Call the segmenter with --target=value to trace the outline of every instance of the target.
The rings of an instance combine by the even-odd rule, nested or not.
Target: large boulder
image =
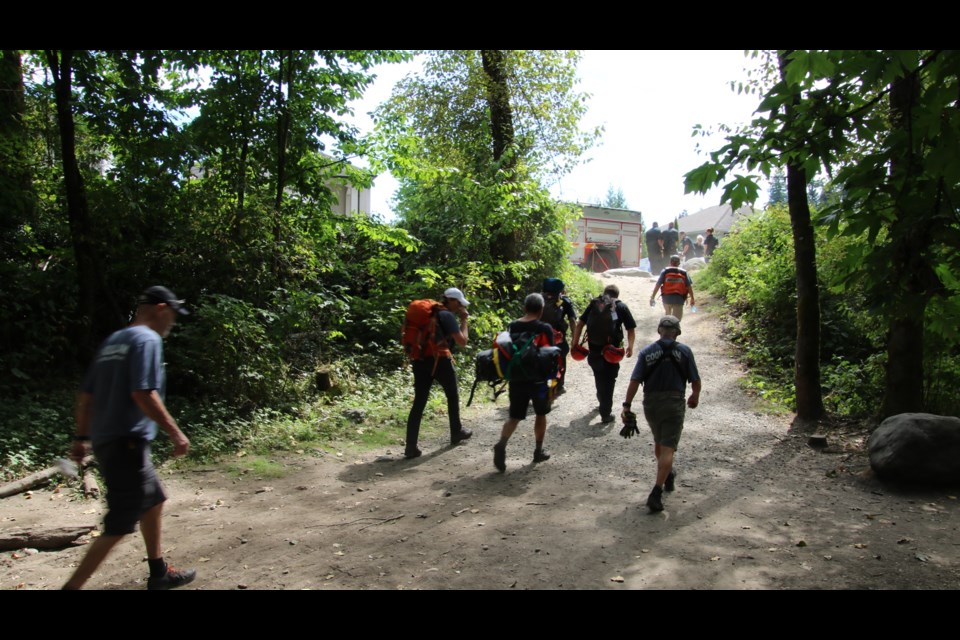
[[[616,268],[607,270],[602,274],[607,277],[610,276],[644,277],[648,278],[652,276],[651,273],[643,269],[636,267],[632,267],[628,268]]]
[[[682,268],[687,271],[694,271],[706,268],[706,262],[704,258],[691,258],[682,263]]]
[[[915,483],[934,484],[960,484],[960,418],[921,413],[905,413],[889,417],[873,432],[868,440],[869,457],[871,466],[877,476],[884,479]]]

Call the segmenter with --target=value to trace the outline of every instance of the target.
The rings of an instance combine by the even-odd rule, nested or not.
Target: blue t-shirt
[[[93,445],[102,444],[121,437],[137,437],[152,441],[157,436],[157,423],[145,416],[133,399],[131,392],[143,390],[157,390],[161,398],[165,397],[165,374],[162,339],[154,330],[142,325],[138,325],[119,330],[107,338],[101,346],[83,382],[82,391],[92,394],[92,418],[90,434]]]
[[[638,355],[636,364],[630,380],[642,381],[648,369],[656,364],[664,355],[663,347],[673,345],[672,353],[676,366],[666,361],[659,363],[644,385],[644,392],[673,391],[685,392],[687,382],[699,382],[700,378],[693,354],[688,346],[669,339],[662,338],[657,342],[653,343],[644,348]]]

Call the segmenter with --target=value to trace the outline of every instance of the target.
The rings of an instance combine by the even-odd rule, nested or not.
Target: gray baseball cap
[[[680,320],[676,317],[672,315],[666,315],[660,318],[658,328],[676,329],[678,336],[681,332]]]

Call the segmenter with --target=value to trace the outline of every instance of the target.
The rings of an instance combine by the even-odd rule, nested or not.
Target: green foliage
[[[77,340],[92,325],[102,333],[130,321],[137,292],[149,284],[162,283],[186,298],[193,313],[178,324],[166,345],[170,407],[191,439],[194,459],[207,460],[243,449],[295,448],[339,441],[395,442],[401,435],[411,392],[397,338],[405,308],[411,299],[438,296],[447,286],[459,286],[471,300],[471,345],[457,362],[472,382],[472,354],[517,314],[524,292],[538,290],[541,278],[565,273],[569,245],[563,233],[576,211],[551,199],[543,182],[570,169],[597,135],[577,128],[587,97],[574,90],[576,52],[501,52],[514,129],[504,154],[493,158],[488,78],[476,52],[439,52],[423,77],[408,81],[413,94],[395,98],[406,108],[384,108],[375,171],[389,165],[402,177],[402,225],[332,213],[334,184],[369,185],[373,174],[350,167],[347,157],[367,151],[343,116],[371,81],[372,64],[407,59],[407,53],[388,51],[192,50],[50,51],[3,55],[0,66],[3,95],[24,98],[0,102],[0,178],[14,180],[17,188],[3,192],[7,216],[0,225],[0,335],[3,396],[13,399],[2,433],[19,447],[2,451],[17,471],[42,463],[54,438],[33,444],[11,424],[45,419],[26,408],[31,399],[69,415],[71,403],[44,396],[53,376],[76,379],[93,346]],[[76,229],[67,211],[63,143],[72,144],[82,183],[69,191],[87,202],[89,229]],[[79,250],[74,243],[82,234],[101,301],[91,313],[105,316],[99,324],[84,316]],[[70,82],[73,134],[61,142],[53,77]],[[370,412],[372,428],[349,423],[338,411],[352,400]],[[333,370],[335,389],[320,394],[310,387],[317,370]],[[155,445],[161,458],[170,452],[162,435]],[[429,411],[443,412],[443,402],[431,403]]]
[[[730,319],[726,334],[742,348],[743,359],[754,371],[745,384],[762,398],[789,407],[794,400],[793,379],[796,324],[796,294],[789,217],[783,207],[770,207],[741,221],[714,254],[708,269],[700,273],[696,284],[725,299]],[[885,351],[886,327],[876,321],[882,303],[865,290],[865,278],[858,263],[869,250],[867,236],[831,235],[822,227],[817,232],[818,272],[821,294],[821,365],[825,407],[836,416],[872,417],[881,403],[887,357]],[[932,411],[954,416],[959,402],[960,365],[956,341],[942,340],[926,345],[926,373],[927,403]],[[927,311],[928,329],[950,331],[953,297],[937,298]]]
[[[408,265],[408,269],[426,265],[455,278],[469,265],[483,265],[483,289],[470,291],[468,295],[488,295],[495,306],[516,298],[519,291],[560,270],[570,249],[563,231],[574,218],[573,208],[553,201],[542,182],[569,170],[598,133],[583,134],[576,125],[586,109],[584,95],[574,91],[576,52],[538,51],[496,51],[502,77],[485,68],[479,51],[433,51],[428,55],[423,76],[407,78],[399,84],[390,100],[377,111],[376,149],[379,162],[398,176],[402,184],[397,196],[397,209],[404,227],[423,244],[420,253]]]
[[[924,334],[930,332],[952,358],[958,345],[955,327],[957,287],[953,284],[960,278],[960,231],[955,204],[960,200],[960,113],[956,97],[960,81],[960,55],[951,50],[777,51],[781,79],[765,82],[757,116],[748,126],[727,136],[726,143],[702,165],[686,174],[687,191],[702,191],[715,184],[724,184],[725,198],[735,207],[753,199],[756,173],[769,177],[776,168],[787,166],[804,171],[814,204],[821,207],[819,219],[834,234],[853,239],[847,258],[836,261],[842,272],[828,283],[833,288],[856,293],[881,319],[873,324],[889,332],[884,413],[920,410],[922,396],[930,401],[930,368],[924,366],[924,349],[910,350],[911,342],[925,343]],[[825,188],[813,178],[821,169],[833,178]],[[753,174],[727,176],[742,166]],[[946,313],[931,317],[928,304]],[[921,377],[928,380],[926,392],[921,386]]]
[[[284,388],[288,373],[274,343],[268,339],[268,326],[277,320],[276,315],[238,299],[223,295],[207,295],[196,303],[196,318],[179,329],[166,350],[172,373],[172,383],[185,389],[192,389],[200,397],[218,397],[235,406],[242,412],[276,399],[271,395]]]
[[[74,393],[61,390],[53,392],[47,390],[23,394],[16,398],[7,397],[0,407],[0,481],[8,481],[40,468],[49,466],[56,458],[65,456],[70,449],[73,426]]]

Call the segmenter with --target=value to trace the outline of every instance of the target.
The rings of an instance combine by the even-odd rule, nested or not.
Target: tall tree
[[[782,170],[775,170],[770,181],[768,200],[768,205],[782,204],[787,202],[787,180]]]
[[[797,288],[797,336],[795,356],[795,382],[798,417],[804,420],[816,420],[822,416],[824,409],[820,376],[820,303],[817,276],[815,239],[806,190],[808,181],[802,158],[787,155],[787,199],[792,228]],[[784,120],[788,122],[793,119],[793,111],[802,99],[798,90],[790,100],[784,103]],[[779,52],[778,64],[782,80],[786,82],[790,52]],[[790,132],[784,131],[786,139]]]
[[[401,182],[396,206],[405,226],[425,243],[420,257],[432,264],[469,271],[468,264],[480,264],[506,297],[526,278],[535,278],[540,270],[555,270],[566,253],[563,228],[571,212],[553,202],[543,184],[570,170],[598,133],[582,133],[577,126],[586,109],[585,96],[575,90],[576,51],[426,51],[423,73],[400,81],[391,99],[376,112],[377,135],[382,161]]]
[[[98,339],[122,323],[123,319],[117,316],[117,307],[105,285],[103,271],[96,247],[94,228],[91,219],[84,180],[77,160],[73,86],[74,63],[77,57],[83,57],[86,53],[70,50],[47,50],[45,54],[48,68],[53,80],[57,119],[60,133],[61,155],[69,224],[77,270],[77,281],[79,296],[79,308],[82,316],[80,341],[82,358],[88,357]]]
[[[688,189],[723,181],[731,168],[742,165],[766,174],[785,160],[798,165],[811,177],[821,166],[832,178],[834,194],[820,213],[833,232],[867,237],[847,253],[847,287],[859,286],[888,323],[886,393],[883,414],[920,410],[924,405],[924,334],[932,330],[941,336],[956,335],[940,318],[926,315],[927,305],[938,304],[948,317],[956,316],[960,260],[950,248],[960,241],[957,206],[960,195],[960,55],[952,51],[857,51],[784,51],[786,62],[780,81],[765,91],[759,110],[772,116],[756,118],[747,130],[728,136],[728,143],[707,163],[688,174]],[[739,175],[725,185],[726,197],[736,203],[754,198],[757,185],[752,177]],[[776,117],[778,108],[790,104],[790,120]]]
[[[621,187],[616,188],[611,184],[608,188],[607,194],[601,202],[601,206],[613,208],[619,208],[624,209],[629,208]]]

